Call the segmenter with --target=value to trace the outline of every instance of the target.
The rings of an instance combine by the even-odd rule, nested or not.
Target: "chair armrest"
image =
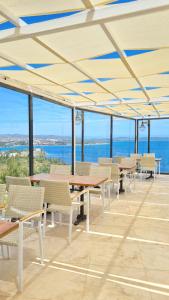
[[[39,211],[30,212],[32,213],[28,214],[25,216],[19,219],[19,222],[24,222],[29,220],[35,217],[40,215],[46,211],[42,210],[37,210]]]
[[[73,196],[73,194],[71,198],[73,201],[76,197],[77,198],[86,193],[89,192],[89,188],[85,189],[84,190],[77,193]]]
[[[3,204],[0,204],[0,211],[5,209],[7,207]]]

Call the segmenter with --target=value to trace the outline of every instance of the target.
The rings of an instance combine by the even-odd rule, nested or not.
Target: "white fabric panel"
[[[121,77],[123,78],[127,78],[131,77],[131,76],[123,64],[119,59],[106,59],[102,60],[98,59],[100,60],[86,60],[80,61],[76,64],[78,65],[88,72],[90,75],[96,78],[107,77],[113,78],[117,78]]]
[[[15,80],[18,80],[25,83],[29,85],[29,84],[33,85],[38,84],[42,85],[44,84],[48,84],[50,83],[46,80],[37,76],[26,71],[21,71],[23,70],[17,71],[4,71],[0,70],[0,74],[4,75]]]
[[[14,64],[8,62],[8,61],[5,60],[0,58],[0,65],[1,67],[10,66]],[[1,69],[0,71],[1,73]]]
[[[47,35],[40,37],[40,40],[44,42],[51,48],[55,51],[62,55],[66,58],[72,61],[81,60],[79,59],[89,58],[115,51],[111,43],[104,33],[104,32],[99,25],[71,30],[67,32],[55,33]]]
[[[89,98],[97,102],[100,101],[112,100],[116,98],[112,95],[107,93],[94,93],[96,94],[87,95]]]
[[[79,92],[94,92],[98,93],[100,92],[104,92],[104,90],[100,87],[94,83],[74,83],[70,84],[66,85],[66,86]]]
[[[10,10],[14,12],[12,13],[18,16],[24,16],[44,14],[52,13],[56,13],[60,12],[77,10],[86,8],[85,7],[81,0],[68,0],[70,1],[65,0],[61,0],[57,1],[51,0],[46,1],[42,0],[34,1],[36,0],[4,0],[0,0],[0,4],[4,5],[5,7],[10,9]]]
[[[142,91],[133,91],[128,90],[128,91],[119,92],[115,93],[120,97],[123,98],[136,98],[136,99],[138,98],[145,99],[145,96]]]
[[[24,63],[29,64],[35,63],[36,64],[41,63],[46,64],[63,63],[63,61],[40,45],[36,42],[31,39],[24,39],[24,40],[8,42],[9,43],[0,43],[0,53],[4,53],[4,54],[14,58]]]
[[[147,92],[150,97],[154,97],[155,99],[155,97],[168,96],[169,94],[169,87],[167,88],[163,88],[152,90],[147,91]]]
[[[61,84],[63,83],[64,84],[79,81],[87,79],[83,74],[79,72],[69,65],[67,64],[58,64],[56,65],[50,66],[36,70],[37,73],[46,77],[52,80]]]
[[[35,86],[39,88],[40,88],[50,91],[50,92],[59,94],[64,93],[68,93],[69,91],[65,88],[63,86],[63,88],[59,86],[52,84],[45,84],[47,85],[43,84],[36,84],[38,85],[33,85]]]
[[[150,76],[142,77],[140,79],[144,86],[148,86],[165,87],[169,87],[169,74],[159,74]]]
[[[156,51],[155,51],[130,57],[127,58],[128,62],[131,66],[137,75],[140,76],[150,75],[157,74],[157,73],[169,71],[169,66],[167,62],[168,61],[169,53],[169,49],[161,49]]]
[[[113,35],[115,34],[120,42],[121,47],[124,49],[148,49],[153,48],[157,49],[161,47],[169,47],[169,38],[168,40],[169,32],[169,10],[159,12],[155,13],[151,13],[130,18],[126,18],[122,20],[116,21],[111,22],[107,24],[107,27]]]
[[[102,85],[111,91],[115,92],[117,91],[121,91],[134,88],[138,88],[139,87],[135,79],[130,79],[126,78],[128,79],[124,79],[120,78],[122,79],[116,79],[104,82],[102,82]]]

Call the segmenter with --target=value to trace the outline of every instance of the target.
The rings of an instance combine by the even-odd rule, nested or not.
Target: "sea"
[[[71,164],[72,156],[72,150],[71,145],[38,145],[33,148],[39,148],[43,150],[47,159],[57,158],[67,164]],[[152,140],[150,147],[150,152],[155,153],[156,157],[161,159],[161,172],[165,173],[169,173],[169,140]],[[101,143],[97,144],[86,144],[84,148],[84,155],[85,161],[92,162],[97,162],[99,157],[109,157],[110,149],[110,145],[106,143]],[[125,140],[118,141],[113,141],[113,156],[130,156],[131,153],[134,153],[134,140],[129,141]],[[5,151],[16,150],[21,151],[28,150],[28,146],[20,145],[18,146],[4,147],[0,147],[0,151]],[[141,140],[138,145],[138,153],[142,154],[147,152],[148,145],[147,141]],[[81,145],[76,144],[76,160],[79,161],[81,160]]]

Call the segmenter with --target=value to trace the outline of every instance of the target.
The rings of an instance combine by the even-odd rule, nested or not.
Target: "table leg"
[[[119,177],[121,177],[120,184],[119,194],[120,193],[126,192],[125,191],[125,189],[123,187],[123,178],[124,178],[123,174]]]
[[[77,215],[77,218],[75,222],[74,221],[74,225],[77,225],[81,222],[86,220],[86,215],[84,213],[84,205],[81,205],[80,208],[80,214]],[[80,201],[83,202],[84,202],[84,195],[83,193],[80,197]],[[83,191],[85,187],[83,186],[81,186],[80,189],[80,191]]]
[[[154,172],[150,171],[150,174],[147,178],[146,176],[146,180],[154,178],[153,173]]]

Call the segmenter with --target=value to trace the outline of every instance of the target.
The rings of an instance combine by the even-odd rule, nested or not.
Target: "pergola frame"
[[[139,123],[144,117],[144,120],[148,120],[148,147],[147,151],[150,152],[150,142],[151,136],[150,132],[151,128],[151,120],[162,119],[169,119],[166,117],[161,117],[156,105],[156,100],[152,102],[140,79],[138,77],[126,59],[126,56],[124,52],[121,48],[118,40],[111,35],[106,26],[107,23],[119,20],[131,18],[137,16],[145,15],[149,13],[155,13],[159,11],[164,11],[169,8],[168,0],[160,0],[158,4],[155,0],[143,0],[134,4],[123,7],[122,12],[118,7],[112,6],[95,9],[89,0],[83,0],[86,9],[80,13],[61,20],[52,20],[36,24],[28,25],[25,22],[3,6],[0,4],[0,14],[17,27],[0,32],[0,44],[5,42],[21,40],[28,38],[32,38],[37,43],[69,65],[80,72],[95,83],[99,87],[117,99],[118,103],[122,103],[138,114],[137,115],[137,119],[122,116],[120,112],[114,111],[110,105],[109,101],[105,102],[105,106],[108,110],[108,113],[97,110],[97,106],[102,104],[101,101],[97,103],[88,96],[83,93],[78,92],[78,94],[84,98],[86,102],[82,103],[73,103],[63,95],[57,96],[53,93],[45,93],[45,91],[32,87],[18,81],[12,80],[5,76],[0,78],[0,85],[24,93],[28,95],[29,138],[29,174],[32,175],[34,171],[33,166],[33,98],[34,96],[53,103],[63,105],[71,109],[72,117],[72,172],[74,173],[76,160],[75,153],[76,146],[75,125],[75,117],[76,109],[81,110],[83,115],[82,122],[82,144],[81,142],[82,152],[81,160],[84,161],[84,149],[85,143],[84,136],[85,124],[84,120],[85,116],[85,111],[108,115],[110,118],[110,157],[113,157],[113,121],[115,117],[133,120],[135,123],[135,152],[138,153],[139,133]],[[119,55],[122,63],[130,74],[132,78],[134,78],[144,95],[148,104],[151,104],[157,116],[156,118],[146,118],[136,109],[131,104],[127,103],[121,98],[107,88],[105,88],[103,84],[80,67],[61,54],[55,51],[40,40],[40,37],[47,34],[63,32],[78,28],[82,28],[97,25],[99,25],[102,29],[113,46]],[[15,64],[32,74],[42,78],[57,86],[64,87],[70,92],[77,92],[76,90],[69,88],[50,79],[45,76],[39,75],[34,68],[22,63],[22,62],[10,57],[4,53],[0,53],[0,57],[13,64]]]
[[[69,64],[72,67],[77,70],[95,83],[98,87],[102,88],[105,92],[111,95],[121,103],[132,110],[137,114],[137,118],[144,117],[141,112],[131,105],[135,103],[127,103],[114,92],[111,91],[95,78],[89,74],[75,63],[71,61],[60,53],[56,52],[42,41],[40,37],[47,34],[55,33],[72,30],[73,29],[97,25],[101,27],[107,37],[119,55],[121,61],[131,76],[136,81],[147,101],[152,107],[158,118],[160,118],[160,114],[155,103],[157,101],[152,101],[144,87],[141,81],[135,73],[127,60],[124,52],[121,48],[119,42],[109,31],[106,26],[107,23],[119,20],[126,19],[138,16],[165,10],[169,8],[168,0],[160,0],[159,2],[152,0],[144,0],[124,6],[122,12],[118,6],[104,6],[96,9],[91,3],[90,0],[83,0],[86,9],[80,13],[70,16],[61,20],[52,20],[35,24],[28,25],[20,18],[16,16],[8,9],[0,4],[0,13],[9,21],[17,27],[0,32],[0,43],[5,43],[5,42],[21,40],[28,38],[32,38],[34,42],[39,44],[65,63]],[[12,57],[10,57],[4,53],[0,53],[0,57],[13,64],[15,64],[21,67],[28,72],[41,78],[46,80],[50,83],[65,88],[70,92],[76,93],[80,96],[85,99],[86,102],[82,103],[77,103],[77,108],[90,109],[92,106],[93,112],[102,102],[96,102],[87,95],[57,82],[37,73],[36,69],[19,61]],[[76,108],[76,103],[72,103],[69,99],[64,96],[60,95],[57,96],[53,94],[51,96],[62,103],[69,103]],[[112,114],[116,114],[121,117],[121,113],[113,110],[109,103],[105,101],[105,108]]]

